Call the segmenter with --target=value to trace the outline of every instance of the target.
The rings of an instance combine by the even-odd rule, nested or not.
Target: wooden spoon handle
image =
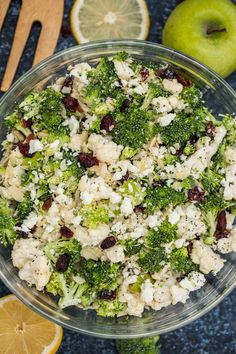
[[[2,26],[6,15],[10,4],[11,0],[1,0],[0,3],[0,32],[2,27]]]

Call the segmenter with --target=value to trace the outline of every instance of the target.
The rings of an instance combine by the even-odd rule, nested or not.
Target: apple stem
[[[208,28],[206,32],[207,35],[211,35],[213,33],[218,33],[227,32],[227,29],[226,28],[218,29]]]

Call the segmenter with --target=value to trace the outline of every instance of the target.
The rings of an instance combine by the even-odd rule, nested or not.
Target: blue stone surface
[[[187,326],[173,332],[168,333],[161,336],[161,354],[236,354],[236,290],[234,290],[221,304],[204,316]],[[66,330],[64,330],[64,335],[62,343],[58,353],[61,354],[115,354],[116,352],[114,341],[93,338]],[[177,4],[177,0],[147,0],[151,18],[151,26],[148,40],[160,43],[163,26],[168,16]],[[0,34],[0,80],[2,78],[11,46],[20,6],[20,0],[12,0],[2,32]],[[18,78],[31,67],[38,36],[40,31],[40,24],[35,24],[32,29],[30,38],[28,41],[15,78]],[[59,39],[57,47],[57,51],[76,45],[76,43],[71,34],[66,37],[64,32]],[[73,0],[65,0],[64,26],[69,29],[69,13]],[[236,72],[226,80],[236,89]],[[9,293],[8,289],[0,282],[0,297]]]

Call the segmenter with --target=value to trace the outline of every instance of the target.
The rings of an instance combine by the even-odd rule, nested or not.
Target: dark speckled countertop
[[[236,354],[236,289],[218,306],[206,315],[191,324],[173,332],[168,333],[161,336],[161,354]],[[60,348],[57,354],[116,354],[114,341],[110,340],[104,340],[86,336],[66,330],[64,330],[64,337]],[[151,16],[151,26],[149,40],[155,42],[160,42],[163,25],[172,9],[176,6],[177,0],[147,0]],[[20,5],[20,0],[12,0],[8,15],[4,25],[3,30],[0,34],[0,81],[3,74],[11,45]],[[18,69],[17,78],[29,69],[31,65],[36,42],[40,29],[39,25],[35,24],[31,32],[31,36],[28,42]],[[57,47],[57,51],[76,45],[75,41],[71,35],[65,36],[65,32],[63,37],[61,34]],[[74,0],[65,0],[65,7],[64,24],[68,29],[69,19],[69,10]],[[236,89],[236,72],[226,80]],[[8,289],[0,282],[0,297],[9,293]]]

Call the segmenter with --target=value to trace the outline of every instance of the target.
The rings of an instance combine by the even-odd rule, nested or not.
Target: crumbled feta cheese
[[[29,146],[29,153],[32,154],[36,152],[40,152],[43,151],[44,145],[39,141],[41,140],[36,139],[32,139],[31,141],[30,139]]]
[[[126,217],[131,214],[133,213],[133,208],[132,203],[130,198],[126,197],[125,197],[121,204],[120,208],[122,215],[123,213],[125,217]]]
[[[148,279],[144,281],[141,287],[141,299],[148,305],[150,305],[153,300],[154,295],[155,291],[155,289],[153,285],[149,279]]]

